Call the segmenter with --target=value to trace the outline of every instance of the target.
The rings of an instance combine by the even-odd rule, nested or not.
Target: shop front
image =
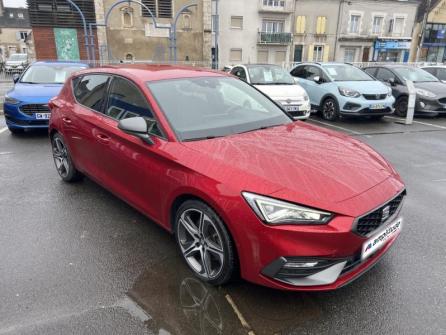
[[[429,62],[438,63],[442,63],[446,61],[446,24],[427,23],[422,48],[420,54],[420,60]]]
[[[388,39],[384,40],[382,39],[376,39],[374,46],[374,50],[373,61],[382,62],[407,62],[409,58],[410,51],[411,41],[410,39],[400,40],[392,40]]]

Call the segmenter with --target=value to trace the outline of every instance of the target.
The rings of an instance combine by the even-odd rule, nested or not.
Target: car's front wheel
[[[404,117],[407,115],[408,105],[408,98],[403,96],[398,98],[395,104],[395,113],[397,116]]]
[[[52,144],[52,149],[54,162],[59,175],[64,181],[69,182],[73,182],[82,179],[82,174],[77,170],[72,161],[70,154],[63,138],[59,133],[53,135],[51,142]]]
[[[213,285],[221,285],[228,282],[234,274],[236,258],[233,243],[227,229],[222,221],[214,211],[209,206],[202,202],[197,200],[188,200],[181,205],[176,214],[175,221],[175,235],[177,243],[184,258],[187,264],[198,278]]]
[[[339,110],[337,101],[333,98],[328,98],[323,101],[321,112],[323,119],[330,121],[334,121],[338,119],[339,117]]]

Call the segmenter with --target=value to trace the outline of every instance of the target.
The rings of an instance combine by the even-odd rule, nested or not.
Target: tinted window
[[[291,71],[291,75],[295,77],[304,78],[305,80],[305,67],[303,66],[299,66],[297,67]]]
[[[429,67],[431,68],[423,68],[423,70],[435,76],[436,76],[437,69],[435,68]]]
[[[107,107],[105,110],[105,114],[115,119],[119,120],[127,118],[142,116],[143,117],[153,118],[153,114],[145,98],[138,88],[132,83],[125,79],[118,77],[113,78],[109,91]]]
[[[73,82],[74,90],[74,94],[78,102],[83,105],[99,112],[101,112],[105,97],[105,93],[107,86],[109,76],[105,75],[85,75],[80,79],[76,78]]]
[[[307,79],[308,80],[314,80],[314,78],[318,76],[321,77],[322,73],[320,69],[314,66],[305,66],[305,73],[303,78]]]
[[[171,80],[163,80],[147,84],[180,140],[190,140],[203,139],[251,131],[264,127],[268,127],[291,123],[290,118],[275,104],[251,86],[237,79],[224,77],[203,77],[199,78],[187,78]]]
[[[415,82],[436,82],[439,80],[427,72],[423,70],[418,68],[408,67],[395,67],[394,70],[397,74],[405,80],[409,80]]]
[[[374,77],[376,77],[376,70],[378,69],[374,68],[368,68],[364,69],[365,72]]]
[[[114,77],[111,83],[108,95],[107,107],[105,109],[105,114],[117,120],[125,119],[126,118],[139,117],[139,116],[150,119],[155,118],[149,104],[143,94],[136,85],[125,79],[118,77]],[[154,124],[148,133],[159,136],[163,136],[158,124]]]
[[[390,80],[391,79],[395,80],[395,76],[390,70],[383,68],[379,68],[377,73],[376,78],[382,81],[384,81],[386,82]]]
[[[232,74],[236,76],[245,81],[247,80],[246,73],[244,69],[240,67],[236,67],[231,71],[231,75]]]
[[[444,68],[438,68],[437,71],[437,78],[443,81],[446,81],[446,69]]]

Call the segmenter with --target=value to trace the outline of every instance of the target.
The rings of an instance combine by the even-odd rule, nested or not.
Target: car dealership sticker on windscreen
[[[392,238],[397,236],[401,231],[403,219],[399,218],[391,224],[386,227],[385,229],[381,230],[376,234],[364,243],[362,249],[362,260],[365,260],[385,245],[386,242]]]

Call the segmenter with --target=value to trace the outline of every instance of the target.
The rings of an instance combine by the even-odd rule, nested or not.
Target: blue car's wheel
[[[339,109],[337,101],[333,98],[326,98],[323,103],[321,111],[322,117],[326,120],[330,121],[334,121],[338,119],[339,115]]]

